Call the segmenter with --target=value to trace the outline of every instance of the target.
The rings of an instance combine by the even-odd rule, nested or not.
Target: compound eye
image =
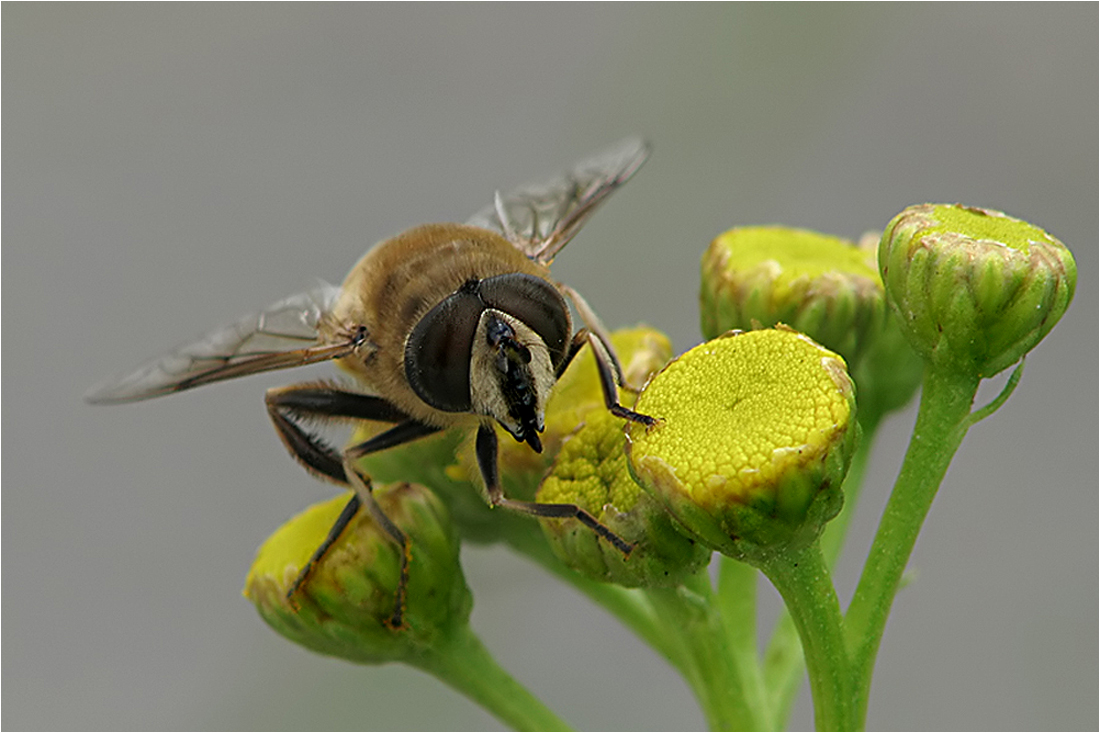
[[[411,387],[422,400],[434,408],[448,412],[466,412],[471,409],[470,366],[472,343],[484,305],[474,292],[461,290],[446,298],[424,315],[414,328],[406,341],[404,358],[406,374]]]
[[[552,284],[540,278],[520,273],[510,273],[485,279],[481,282],[479,290],[482,300],[487,306],[513,316],[535,331],[546,344],[553,366],[558,366],[564,357],[567,343],[571,335],[571,323],[567,306],[561,294]]]

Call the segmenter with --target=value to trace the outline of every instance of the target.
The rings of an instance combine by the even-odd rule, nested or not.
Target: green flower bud
[[[411,544],[403,629],[391,629],[387,624],[393,615],[401,561],[401,550],[362,508],[290,600],[286,597],[298,574],[324,540],[348,499],[346,495],[311,507],[278,529],[259,549],[243,592],[256,606],[264,620],[281,635],[314,651],[360,663],[408,661],[466,627],[473,602],[459,565],[459,539],[443,503],[424,487],[404,483],[375,487],[374,496],[385,514],[406,534]]]
[[[708,339],[730,330],[787,324],[843,356],[859,388],[862,413],[877,416],[906,404],[920,383],[922,364],[902,336],[897,323],[886,304],[883,286],[875,262],[878,237],[869,245],[805,230],[769,226],[734,228],[714,240],[702,259],[701,316],[703,333]]]
[[[854,389],[842,358],[791,329],[778,328],[744,333],[735,332],[703,344],[680,356],[652,379],[638,399],[636,410],[662,419],[653,429],[633,423],[627,427],[629,466],[639,482],[658,498],[682,525],[716,551],[751,562],[760,561],[786,549],[804,547],[816,539],[826,522],[838,513],[842,504],[841,486],[857,442]]]
[[[551,471],[544,481],[537,496],[539,502],[576,504],[621,538],[635,546],[628,558],[575,519],[540,519],[545,535],[556,555],[569,567],[592,579],[631,587],[676,586],[708,563],[711,551],[678,531],[670,515],[631,478],[626,463],[623,421],[602,410],[592,410],[584,425],[565,441]]]
[[[987,378],[1017,362],[1054,327],[1072,299],[1076,282],[1076,265],[1070,251],[1059,241],[1037,227],[995,211],[962,206],[926,204],[907,208],[892,220],[884,232],[879,249],[879,264],[890,304],[899,315],[904,332],[916,351],[930,364]]]

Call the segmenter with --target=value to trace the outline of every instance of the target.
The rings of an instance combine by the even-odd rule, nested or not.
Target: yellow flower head
[[[641,483],[653,492],[682,524],[715,549],[734,556],[745,556],[759,548],[766,550],[815,539],[823,524],[840,510],[840,487],[856,442],[854,390],[842,358],[803,335],[784,327],[743,333],[735,332],[701,345],[679,357],[653,379],[639,399],[636,409],[662,420],[654,429],[639,425],[628,426],[630,466]]]

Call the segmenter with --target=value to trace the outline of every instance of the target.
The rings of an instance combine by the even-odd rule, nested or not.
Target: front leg
[[[556,371],[559,379],[578,352],[586,343],[590,345],[595,358],[606,408],[615,416],[651,427],[657,423],[656,419],[624,407],[618,401],[617,387],[621,382],[621,374],[617,369],[618,363],[610,346],[586,328],[582,328],[574,336],[563,360]]]
[[[656,419],[627,409],[618,403],[617,385],[635,392],[640,390],[636,387],[626,384],[622,367],[615,352],[606,329],[596,314],[579,292],[562,283],[556,283],[557,287],[570,299],[585,325],[573,338],[566,356],[558,370],[559,377],[585,342],[590,344],[597,362],[606,407],[613,415],[651,427],[657,423]]]
[[[563,283],[554,283],[570,300],[579,314],[587,332],[593,333],[606,352],[606,358],[612,366],[617,384],[637,392],[636,388],[626,385],[621,364],[610,341],[610,336],[602,322],[580,293],[571,287]],[[571,347],[572,354],[568,357],[567,362],[580,346]],[[578,341],[579,333],[574,338],[574,345]]]
[[[622,539],[585,510],[573,504],[526,502],[507,498],[499,481],[497,457],[498,444],[495,428],[491,424],[479,426],[476,441],[476,455],[486,488],[490,503],[494,507],[498,506],[514,511],[538,517],[559,518],[572,518],[576,519],[614,546],[625,556],[629,556],[633,548],[631,544]]]

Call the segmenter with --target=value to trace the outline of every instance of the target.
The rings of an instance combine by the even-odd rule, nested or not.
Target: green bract
[[[683,526],[710,546],[728,555],[752,561],[790,547],[803,547],[817,538],[824,524],[840,510],[842,499],[840,488],[857,440],[854,389],[841,357],[790,329],[770,329],[745,333],[732,333],[701,345],[679,357],[657,375],[639,397],[636,410],[659,418],[661,423],[650,429],[636,423],[628,426],[628,456],[633,474],[664,504]]]
[[[893,219],[884,232],[879,249],[879,264],[891,305],[899,315],[909,341],[922,357],[938,366],[984,377],[990,377],[1017,362],[1050,331],[1069,305],[1076,286],[1076,266],[1070,251],[1059,241],[1038,227],[996,211],[963,206],[926,204],[907,208]]]

